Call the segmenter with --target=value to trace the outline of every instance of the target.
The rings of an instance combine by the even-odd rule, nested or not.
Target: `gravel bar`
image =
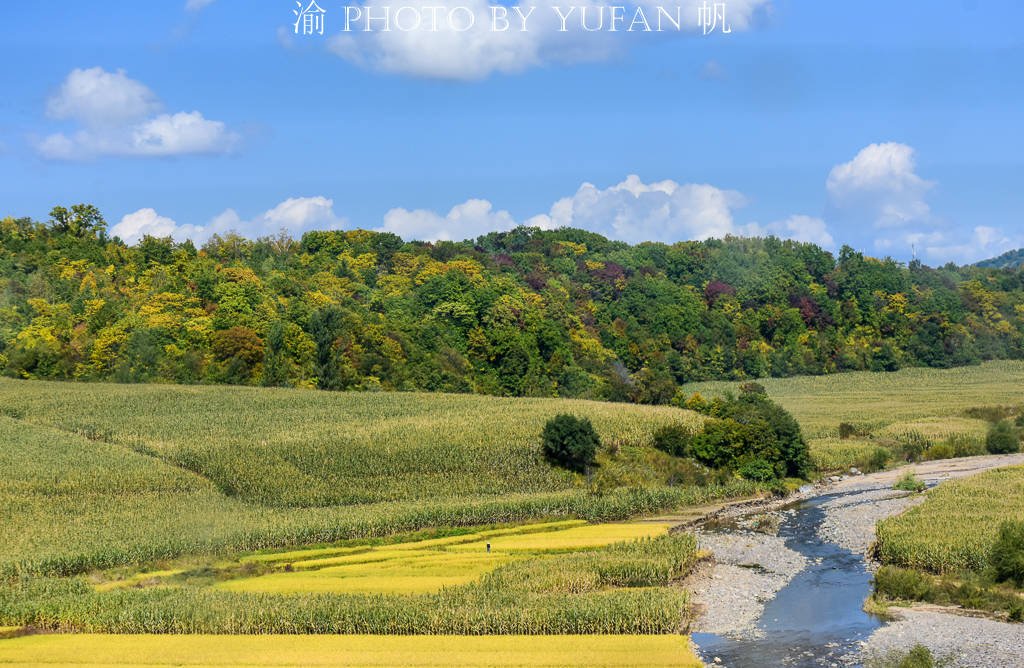
[[[737,638],[759,637],[764,634],[757,629],[755,624],[767,602],[798,573],[805,568],[806,560],[804,556],[786,547],[784,538],[752,532],[733,534],[702,533],[697,534],[701,549],[712,551],[716,563],[709,576],[692,588],[695,599],[704,605],[704,614],[695,621],[692,631],[710,633]]]
[[[856,665],[875,658],[883,658],[893,651],[905,652],[917,644],[926,645],[937,659],[950,661],[947,665],[959,668],[995,668],[1024,666],[1024,625],[934,612],[907,609],[896,611],[901,619],[880,628],[864,643],[861,651],[843,658],[844,665]]]

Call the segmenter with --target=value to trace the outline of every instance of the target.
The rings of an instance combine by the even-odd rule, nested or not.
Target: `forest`
[[[362,230],[310,231],[297,240],[285,234],[251,240],[235,234],[215,235],[198,247],[190,241],[145,237],[132,246],[111,235],[95,206],[54,207],[47,221],[8,217],[0,221],[0,371],[10,377],[94,381],[263,385],[346,390],[420,390],[512,396],[559,396],[663,404],[684,396],[679,387],[687,382],[829,374],[857,370],[891,371],[910,366],[949,367],[1024,356],[1024,271],[949,264],[938,268],[873,258],[844,245],[837,256],[815,245],[770,237],[630,244],[578,229],[517,228],[460,242],[405,241],[394,234]]]

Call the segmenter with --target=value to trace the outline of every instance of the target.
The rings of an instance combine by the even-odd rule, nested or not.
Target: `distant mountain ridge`
[[[1008,251],[997,257],[984,260],[976,263],[976,266],[983,268],[1010,269],[1016,269],[1024,265],[1024,248]]]

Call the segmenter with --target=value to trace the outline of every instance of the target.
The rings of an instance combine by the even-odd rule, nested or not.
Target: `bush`
[[[998,422],[990,429],[986,439],[986,447],[989,452],[993,454],[1005,454],[1018,452],[1019,448],[1019,438],[1017,432],[1009,422],[1003,421]]]
[[[673,456],[680,457],[685,457],[689,456],[690,446],[690,442],[693,436],[689,429],[683,425],[677,424],[662,427],[656,430],[653,436],[653,443],[654,447]]]
[[[876,471],[884,469],[891,457],[891,453],[885,447],[877,447],[873,452],[868,462],[868,467],[869,471]]]
[[[913,473],[908,471],[894,486],[893,489],[903,491],[920,492],[926,490],[926,484],[915,476]]]
[[[990,562],[996,582],[1010,582],[1019,587],[1024,587],[1024,521],[1003,521],[999,528],[999,534],[992,549]]]
[[[842,422],[839,426],[839,437],[842,439],[848,439],[858,434],[856,427],[852,423]]]
[[[933,445],[926,450],[923,455],[924,459],[929,460],[936,460],[953,458],[955,455],[955,451],[953,446],[947,443]]]
[[[574,471],[582,471],[592,464],[597,450],[600,445],[600,440],[589,419],[576,417],[569,414],[561,414],[547,421],[541,435],[544,454],[554,463]]]
[[[971,418],[984,420],[994,424],[1009,417],[1013,413],[1011,408],[1003,406],[983,406],[981,407],[973,407],[964,411],[965,416]]]
[[[759,383],[751,381],[752,382],[746,382],[740,385],[740,390],[741,394],[755,394],[766,395],[766,390],[764,386]]]
[[[898,664],[898,668],[933,668],[935,665],[935,659],[929,649],[921,644],[917,644],[906,654]]]
[[[776,472],[774,467],[762,458],[758,458],[747,461],[739,467],[738,471],[739,475],[746,479],[763,482],[776,479]]]
[[[713,400],[708,412],[716,419],[707,421],[701,431],[693,437],[690,443],[690,454],[701,463],[716,468],[726,467],[737,470],[749,461],[760,460],[770,466],[776,477],[806,478],[811,468],[808,448],[795,419],[780,406],[761,393],[747,392],[737,398],[730,395]],[[763,466],[749,472],[761,475]]]

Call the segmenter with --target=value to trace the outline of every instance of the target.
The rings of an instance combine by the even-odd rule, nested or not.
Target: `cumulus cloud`
[[[56,93],[47,101],[47,114],[54,119],[73,119],[92,127],[120,124],[127,121],[133,121],[160,110],[162,106],[156,94],[141,82],[128,78],[124,71],[108,72],[99,67],[88,69],[75,69],[69,74]]]
[[[999,255],[1006,251],[1024,246],[1024,237],[1018,235],[1012,236],[999,229],[989,226],[976,226],[966,235],[960,235],[960,239],[951,239],[946,235],[940,235],[936,238],[930,238],[924,247],[924,253],[928,259],[938,262],[953,261],[962,264],[971,263]]]
[[[552,206],[550,212],[531,219],[528,224],[549,228],[568,226],[585,228],[613,238],[633,242],[650,240],[671,243],[686,239],[702,239],[744,232],[734,224],[732,210],[745,204],[745,198],[737,191],[723,190],[707,184],[682,184],[669,180],[644,184],[637,175],[630,175],[622,182],[603,190],[590,183],[583,183],[573,196],[561,199]]]
[[[869,145],[860,151],[851,161],[837,165],[831,170],[826,183],[831,215],[868,221],[878,228],[898,227],[917,222],[927,221],[932,214],[924,196],[933,185],[915,173],[914,149],[906,144],[889,142]]]
[[[516,222],[508,212],[503,210],[495,211],[489,201],[481,199],[471,199],[452,208],[446,215],[442,216],[432,211],[421,209],[410,211],[403,208],[392,209],[385,214],[382,226],[377,230],[395,233],[405,239],[415,239],[427,241],[450,240],[461,240],[475,237],[485,232],[506,230],[516,226]]]
[[[128,243],[134,243],[146,235],[156,237],[171,237],[180,242],[189,239],[200,243],[214,234],[233,232],[252,238],[274,234],[282,230],[296,236],[311,229],[339,229],[347,225],[347,220],[336,215],[333,209],[333,200],[320,196],[287,199],[269,210],[249,220],[243,220],[234,209],[227,209],[203,225],[179,224],[169,217],[160,216],[153,208],[145,208],[126,215],[111,228],[111,233]]]
[[[744,228],[744,232],[751,236],[773,235],[779,237],[807,243],[812,243],[827,249],[834,249],[836,244],[823,219],[804,215],[793,215],[786,219],[763,226],[752,223]]]
[[[144,157],[221,153],[232,151],[240,138],[222,122],[204,118],[200,112],[157,113],[163,106],[154,92],[142,83],[126,76],[124,71],[108,72],[99,67],[89,69],[75,69],[70,73],[56,93],[47,101],[47,113],[52,118],[71,121],[79,126],[77,130],[50,134],[37,143],[37,148],[44,157],[57,160],[84,160],[105,155]]]
[[[548,229],[563,227],[583,228],[616,239],[630,242],[661,241],[665,243],[730,235],[747,236],[775,236],[813,243],[832,249],[835,242],[822,219],[799,215],[763,226],[756,223],[739,224],[734,221],[734,210],[745,205],[746,200],[741,193],[705,184],[680,184],[671,180],[645,183],[636,175],[630,175],[620,183],[602,189],[591,183],[583,183],[574,195],[557,200],[547,212],[517,222],[506,210],[496,210],[490,201],[474,198],[454,207],[445,215],[422,209],[410,211],[400,208],[388,211],[379,230],[392,232],[404,238],[429,241],[470,239],[491,231],[506,230],[520,224]]]
[[[494,73],[516,73],[546,64],[604,61],[644,35],[700,34],[696,16],[703,0],[679,0],[669,3],[644,0],[627,5],[619,14],[616,32],[610,31],[613,4],[598,0],[585,0],[567,5],[551,0],[530,1],[506,6],[507,14],[496,18],[489,0],[410,0],[397,6],[384,0],[369,0],[357,6],[362,14],[346,14],[349,29],[328,40],[328,48],[337,55],[361,67],[381,71],[436,78],[460,80],[480,80]],[[750,30],[757,14],[770,8],[770,0],[731,0],[727,5],[726,18],[732,31]],[[640,32],[644,24],[656,31],[661,19],[661,32]],[[666,16],[679,21],[681,30],[677,31]],[[368,17],[375,17],[366,31]],[[383,29],[385,16],[390,30]],[[507,30],[492,30],[495,25]]]
[[[188,238],[194,238],[200,234],[203,228],[191,225],[178,225],[173,219],[158,215],[153,208],[144,208],[126,215],[110,229],[112,234],[119,237],[128,243],[133,243],[144,236],[159,237],[173,237],[177,240],[182,241]]]

